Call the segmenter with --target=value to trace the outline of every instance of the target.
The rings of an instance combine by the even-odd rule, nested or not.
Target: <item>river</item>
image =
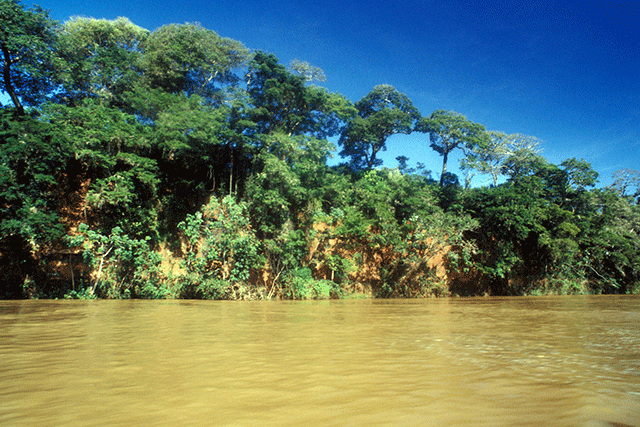
[[[132,301],[0,301],[0,425],[13,427],[162,426],[305,426],[602,426],[609,422],[640,426],[640,297],[627,296],[554,297],[402,300],[347,300],[288,302]]]

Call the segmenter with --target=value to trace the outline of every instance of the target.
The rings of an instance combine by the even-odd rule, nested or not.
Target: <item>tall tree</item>
[[[66,99],[67,103],[73,104],[86,97],[100,98],[118,104],[118,99],[125,90],[129,90],[139,75],[140,44],[148,37],[148,31],[134,24],[125,17],[112,20],[75,17],[62,25],[58,32],[57,55],[60,60],[57,67],[57,74],[65,89],[59,96]]]
[[[498,180],[500,176],[508,172],[505,164],[511,157],[528,153],[535,153],[539,152],[538,146],[540,142],[536,137],[520,134],[507,134],[503,132],[495,131],[488,131],[489,138],[485,144],[473,146],[471,150],[467,150],[465,158],[461,162],[461,167],[465,170],[475,169],[484,174],[489,174],[492,179],[493,187],[497,186]]]
[[[576,191],[581,191],[588,187],[593,187],[597,183],[598,173],[592,169],[591,165],[583,159],[579,160],[575,158],[564,160],[561,164],[567,174],[568,180],[568,184]]]
[[[304,77],[306,82],[317,81],[326,82],[326,76],[323,70],[317,67],[312,65],[306,61],[302,61],[295,59],[290,63],[290,70],[295,73]]]
[[[188,95],[197,94],[212,103],[218,103],[221,85],[234,83],[239,79],[234,72],[237,68],[244,66],[249,56],[249,50],[240,42],[219,36],[215,31],[206,29],[197,24],[170,24],[153,31],[142,45],[144,53],[143,64],[145,75],[152,87],[159,87],[170,93],[184,92]]]
[[[286,69],[274,55],[261,52],[257,52],[251,62],[247,76],[247,91],[251,99],[251,108],[248,113],[249,118],[256,124],[255,134],[283,133],[289,136],[300,135],[309,135],[319,138],[326,138],[337,134],[343,122],[355,114],[354,106],[342,95],[327,92],[324,88],[305,85],[308,80],[304,73],[294,74]]]
[[[39,7],[25,9],[18,0],[0,0],[0,59],[2,63],[2,87],[11,99],[19,115],[24,115],[24,105],[36,105],[49,94],[53,86],[51,80],[53,60],[53,46],[55,42],[55,21],[49,18],[48,13]]]
[[[431,142],[430,146],[443,157],[443,165],[441,175],[440,184],[443,185],[447,172],[447,168],[448,156],[454,149],[459,148],[470,150],[474,147],[478,146],[482,147],[488,143],[489,139],[488,135],[484,126],[469,120],[463,115],[454,111],[436,110],[429,117],[423,118],[417,124],[415,130],[424,133],[429,133]]]
[[[635,170],[627,168],[618,170],[613,174],[614,181],[612,188],[616,191],[622,196],[626,196],[630,194],[634,186],[636,190],[632,195],[634,197],[640,196],[640,171]],[[630,190],[629,193],[626,191]]]
[[[370,169],[383,163],[377,156],[378,152],[386,150],[386,140],[392,135],[399,133],[410,134],[414,125],[420,116],[418,110],[407,96],[397,91],[392,85],[379,85],[374,87],[372,91],[354,105],[359,114],[348,122],[341,135],[339,142],[343,148],[339,155],[343,157],[350,157],[353,169]]]

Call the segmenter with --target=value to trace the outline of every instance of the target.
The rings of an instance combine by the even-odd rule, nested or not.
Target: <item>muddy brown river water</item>
[[[0,301],[0,426],[84,426],[359,426],[604,426],[608,422],[640,426],[640,296],[599,296],[595,297],[556,297],[406,300],[357,300],[286,302],[137,301]]]

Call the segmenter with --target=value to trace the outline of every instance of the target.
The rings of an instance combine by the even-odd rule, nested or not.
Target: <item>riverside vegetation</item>
[[[556,166],[541,156],[535,137],[489,131],[456,112],[440,110],[424,117],[406,96],[387,84],[378,86],[356,103],[317,85],[325,79],[321,69],[298,60],[285,67],[274,55],[250,49],[197,24],[167,25],[150,32],[121,17],[115,21],[76,17],[65,23],[54,22],[40,7],[28,8],[16,0],[0,0],[0,47],[3,71],[0,87],[11,101],[0,110],[0,294],[5,298],[213,298],[217,299],[330,298],[355,296],[395,297],[596,293],[636,293],[640,291],[640,172],[630,170],[617,171],[614,185],[596,189],[597,174],[585,160],[569,159]],[[391,135],[420,132],[444,165],[436,181],[421,163],[413,166],[401,155],[396,168],[384,168],[378,155]],[[447,160],[451,152],[462,153],[462,178],[447,171]],[[490,186],[471,186],[475,174],[487,175]],[[337,149],[343,163],[329,165],[327,161]]]

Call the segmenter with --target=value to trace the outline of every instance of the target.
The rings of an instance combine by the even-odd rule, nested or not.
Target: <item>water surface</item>
[[[640,426],[640,298],[629,296],[569,297],[283,302],[140,301],[0,301],[0,425],[9,426],[493,426],[601,426],[603,420]]]

